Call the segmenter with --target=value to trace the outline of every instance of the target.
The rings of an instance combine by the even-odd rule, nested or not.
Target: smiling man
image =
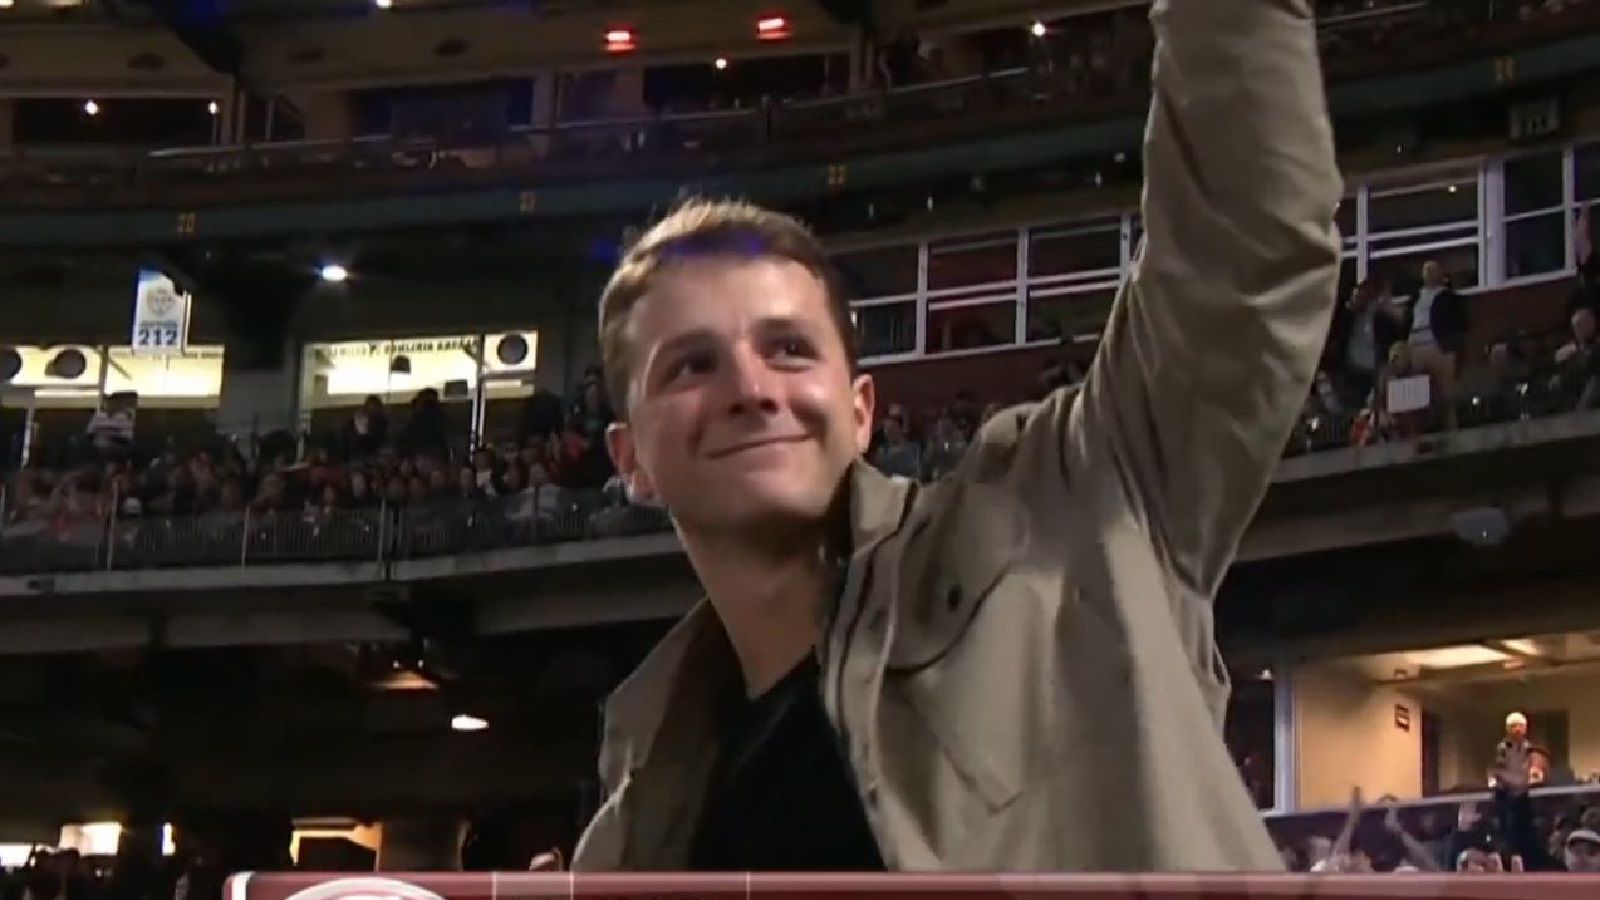
[[[849,306],[816,240],[792,219],[740,203],[691,202],[646,233],[623,259],[600,301],[601,352],[620,421],[608,438],[633,495],[666,505],[707,596],[610,699],[600,768],[610,795],[578,846],[577,870],[1271,870],[1281,864],[1224,746],[1220,726],[1229,686],[1214,644],[1210,603],[1261,496],[1310,384],[1333,307],[1339,245],[1331,223],[1341,189],[1323,100],[1309,0],[1157,1],[1155,91],[1145,146],[1144,242],[1084,384],[990,420],[953,474],[928,488],[881,476],[863,464],[877,402],[871,377],[858,372]]]

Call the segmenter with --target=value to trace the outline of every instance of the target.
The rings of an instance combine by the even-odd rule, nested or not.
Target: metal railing
[[[400,506],[382,502],[367,507],[319,509],[265,509],[254,506],[189,515],[149,516],[131,513],[112,497],[103,515],[19,519],[0,529],[0,575],[212,567],[228,568],[330,562],[382,562],[670,531],[670,519],[661,510],[615,503],[599,491],[577,491],[551,487],[505,497],[435,499]]]
[[[1006,127],[1029,128],[1045,120],[1058,125],[1136,111],[1146,101],[1148,68],[1140,52],[1097,69],[1042,66],[798,102],[772,102],[739,109],[576,122],[511,129],[495,140],[380,136],[228,146],[159,149],[15,148],[0,154],[0,198],[13,204],[62,203],[76,193],[82,201],[129,205],[149,201],[153,194],[198,189],[198,196],[175,198],[206,202],[206,186],[227,189],[212,200],[282,199],[285,179],[314,181],[320,194],[392,186],[498,184],[519,169],[542,176],[615,178],[622,159],[638,174],[704,173],[705,166],[810,161],[836,163],[850,154],[901,143],[913,145]],[[1488,56],[1575,34],[1600,21],[1600,10],[1589,4],[1526,19],[1517,18],[1515,4],[1485,0],[1466,0],[1448,5],[1448,22],[1460,26],[1445,40],[1413,40],[1399,54],[1350,37],[1361,21],[1329,21],[1323,60],[1330,79],[1338,80],[1415,71]],[[1385,28],[1392,15],[1373,20]]]

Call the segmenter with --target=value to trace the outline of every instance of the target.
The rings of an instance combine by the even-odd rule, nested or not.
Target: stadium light
[[[609,53],[624,53],[633,51],[636,46],[634,33],[630,30],[625,28],[614,28],[606,31],[604,36],[605,40],[605,50]]]
[[[451,730],[458,732],[475,732],[485,730],[489,727],[488,721],[480,717],[468,714],[457,714],[451,720]]]
[[[757,20],[756,27],[758,40],[781,40],[790,36],[789,24],[786,18],[781,16],[765,16]]]
[[[330,263],[322,266],[319,270],[319,276],[324,282],[333,283],[342,283],[348,280],[349,273],[345,266],[335,263]]]

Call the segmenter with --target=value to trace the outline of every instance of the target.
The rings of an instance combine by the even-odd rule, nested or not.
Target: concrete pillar
[[[283,431],[294,433],[298,428],[301,371],[300,344],[291,327],[300,306],[316,284],[312,277],[275,271],[268,267],[230,267],[201,280],[199,302],[219,305],[225,325],[223,376],[215,423],[220,433],[239,438],[260,437]]]
[[[15,128],[16,108],[15,100],[8,98],[0,98],[0,147],[9,147],[13,145]]]
[[[650,113],[645,101],[642,66],[626,66],[616,71],[608,106],[608,112],[615,117],[638,117]]]
[[[345,91],[319,88],[287,92],[285,97],[299,109],[303,117],[306,140],[335,141],[347,140],[354,136],[355,124],[349,93]]]

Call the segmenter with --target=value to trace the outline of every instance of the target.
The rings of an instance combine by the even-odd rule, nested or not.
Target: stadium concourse
[[[237,239],[196,240],[205,212],[177,214],[177,233],[127,249],[73,245],[0,260],[17,285],[0,328],[0,574],[10,612],[0,655],[0,775],[12,807],[0,821],[0,898],[215,900],[228,870],[514,869],[571,840],[593,806],[597,706],[695,592],[663,509],[629,503],[603,445],[615,413],[592,361],[594,287],[663,184],[827,158],[827,180],[778,199],[819,226],[853,295],[862,356],[881,384],[870,462],[891,475],[937,480],[995,410],[1080,380],[1138,241],[1136,143],[974,172],[970,161],[862,188],[853,161],[901,143],[953,150],[992,114],[996,133],[1108,120],[1145,105],[1151,37],[1140,7],[1049,20],[863,31],[857,49],[764,68],[733,53],[697,67],[630,64],[636,34],[611,27],[604,58],[504,90],[460,87],[471,41],[428,37],[426,60],[390,87],[342,91],[376,73],[275,74],[284,96],[253,105],[233,89],[182,114],[143,96],[42,97],[20,48],[0,66],[0,94],[17,87],[0,168],[0,211],[182,209],[404,196],[418,209],[446,194],[530,182],[511,226],[428,220],[425,236],[363,221],[335,240],[304,224],[273,230],[278,208],[236,215]],[[1600,711],[1594,704],[1600,621],[1590,610],[1594,503],[1586,493],[1600,401],[1600,260],[1591,253],[1600,159],[1579,68],[1556,78],[1558,42],[1594,29],[1600,5],[1582,0],[1318,2],[1319,36],[1351,192],[1339,216],[1347,257],[1332,333],[1272,494],[1218,603],[1218,632],[1235,673],[1226,739],[1292,870],[1600,871]],[[310,1],[285,12],[249,3],[207,34],[167,21],[193,54],[227,61],[227,41],[273,31],[286,65],[322,65],[327,10]],[[152,256],[193,290],[195,324],[180,352],[158,357],[129,345],[128,286]],[[552,190],[647,176],[646,203],[537,221]],[[128,34],[163,18],[120,20],[94,5],[17,2],[18,20]],[[1504,769],[1502,719],[1516,709],[1530,722],[1527,764]],[[132,56],[127,68],[157,77],[168,63]],[[1448,65],[1462,87],[1417,86]],[[1548,126],[1543,88],[1570,122]]]

